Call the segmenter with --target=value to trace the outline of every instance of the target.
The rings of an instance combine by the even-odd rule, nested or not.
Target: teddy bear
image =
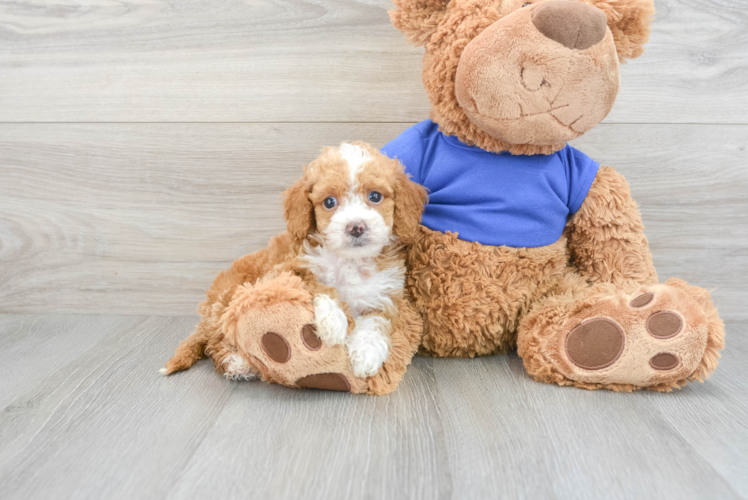
[[[432,106],[431,119],[414,126],[384,147],[383,152],[402,161],[413,178],[431,191],[419,235],[408,254],[408,288],[425,322],[420,354],[433,356],[470,357],[500,353],[516,347],[528,373],[538,381],[591,389],[672,391],[689,381],[705,379],[716,367],[724,341],[724,326],[707,291],[675,278],[659,284],[637,205],[623,176],[566,144],[592,128],[609,113],[619,89],[619,64],[642,54],[655,8],[650,0],[396,0],[391,20],[414,44],[425,46],[423,81]]]
[[[428,189],[429,197],[421,223],[407,245],[406,296],[423,319],[419,355],[443,357],[474,357],[503,353],[516,348],[529,376],[540,382],[590,389],[671,391],[693,380],[703,381],[716,368],[724,341],[724,326],[707,291],[675,278],[659,283],[639,211],[624,176],[566,144],[593,128],[610,112],[619,89],[619,65],[642,54],[655,8],[651,0],[396,0],[390,20],[413,44],[424,47],[422,81],[431,104],[430,118],[408,129],[383,147],[382,152],[400,161],[411,178]],[[381,394],[394,390],[401,375],[390,371],[388,388],[372,392],[366,380],[349,380],[337,389]],[[311,370],[302,355],[284,366],[297,379],[331,371],[318,363]],[[345,350],[339,351],[334,363],[347,364]],[[408,363],[397,365],[404,372]]]

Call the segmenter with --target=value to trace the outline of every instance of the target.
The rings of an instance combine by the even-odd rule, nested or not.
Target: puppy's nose
[[[567,48],[583,50],[592,46],[601,41],[605,36],[607,24],[607,18],[603,11],[593,6],[572,0],[555,0],[539,4],[532,13],[532,22],[538,31],[548,38],[562,44]]]
[[[363,221],[359,221],[348,224],[346,228],[347,233],[356,238],[360,237],[366,230],[367,228]]]

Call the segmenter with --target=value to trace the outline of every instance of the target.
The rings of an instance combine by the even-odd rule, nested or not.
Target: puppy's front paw
[[[324,294],[319,294],[314,299],[315,319],[317,330],[317,336],[324,342],[329,345],[336,345],[345,343],[347,333],[348,323],[345,312],[340,308],[336,301]]]
[[[357,320],[357,326],[347,341],[348,350],[354,373],[357,377],[364,378],[372,376],[376,374],[388,358],[390,349],[389,322],[380,317],[370,317]]]

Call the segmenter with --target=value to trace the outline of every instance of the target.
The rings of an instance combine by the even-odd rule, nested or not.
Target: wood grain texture
[[[50,370],[30,370],[49,362],[43,349],[3,357],[4,387],[24,386],[0,404],[0,478],[4,499],[51,498],[256,498],[354,499],[429,498],[449,499],[518,498],[597,499],[601,498],[720,499],[748,498],[748,427],[745,422],[748,343],[748,322],[727,325],[729,348],[712,380],[670,394],[650,393],[620,394],[543,385],[528,378],[515,354],[470,360],[417,358],[396,393],[375,398],[309,390],[299,391],[260,382],[230,382],[215,374],[206,360],[180,375],[164,378],[156,370],[194,325],[194,318],[33,315],[0,315],[0,353],[11,353],[8,346],[36,336],[58,349],[59,359]]]
[[[17,318],[1,317],[0,338],[7,334],[9,323],[14,329],[29,327],[39,321],[46,322],[50,330],[47,336],[75,334],[68,349],[59,349],[65,365],[49,373],[41,372],[30,377],[34,385],[6,405],[0,415],[0,480],[5,498],[145,498],[165,495],[194,450],[201,442],[235,387],[205,367],[192,373],[193,385],[162,377],[157,371],[178,341],[195,323],[194,318],[96,317],[73,320],[58,316],[46,316],[40,319],[23,317],[19,328]],[[23,365],[42,361],[32,354],[8,363],[14,372],[23,370]],[[10,380],[25,383],[19,376]]]
[[[35,2],[25,0],[0,3],[0,121],[11,122],[283,122],[408,122],[421,120],[429,110],[420,79],[422,50],[410,47],[388,20],[389,0],[322,0],[311,2],[300,0],[141,1]],[[748,94],[743,90],[748,75],[748,15],[743,2],[714,0],[656,0],[657,11],[651,41],[644,56],[622,68],[622,90],[608,121],[612,123],[748,123]]]
[[[192,314],[214,276],[235,258],[263,247],[271,236],[283,230],[279,193],[301,175],[301,166],[315,157],[321,146],[361,138],[379,147],[400,133],[409,124],[98,124],[94,125],[0,124],[0,167],[4,182],[0,184],[0,312],[75,312],[171,315]],[[748,292],[743,281],[748,272],[748,176],[747,127],[732,125],[601,125],[573,144],[600,161],[615,167],[628,178],[635,198],[639,201],[661,279],[674,275],[714,290],[724,319],[747,319]]]
[[[78,369],[70,363],[84,355],[101,342],[116,340],[125,335],[138,324],[138,317],[100,318],[45,316],[24,317],[20,316],[0,316],[0,406],[5,407],[14,399],[27,392],[33,391],[40,380],[55,376],[61,370],[67,370],[68,374]],[[31,407],[23,406],[11,407],[5,411],[22,413]],[[81,331],[89,332],[90,338],[81,338]],[[33,406],[36,400],[30,402]]]

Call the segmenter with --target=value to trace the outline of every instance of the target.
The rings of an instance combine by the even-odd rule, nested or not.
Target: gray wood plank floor
[[[216,375],[206,360],[184,374],[166,378],[156,372],[172,348],[194,327],[195,317],[0,315],[0,483],[5,499],[52,498],[307,498],[311,499],[390,498],[590,498],[732,499],[748,497],[748,450],[747,395],[748,322],[728,324],[730,344],[715,375],[705,384],[695,384],[673,394],[592,392],[540,384],[527,377],[516,354],[469,360],[417,358],[397,392],[381,398],[309,390],[299,391],[257,382],[229,382]]]

